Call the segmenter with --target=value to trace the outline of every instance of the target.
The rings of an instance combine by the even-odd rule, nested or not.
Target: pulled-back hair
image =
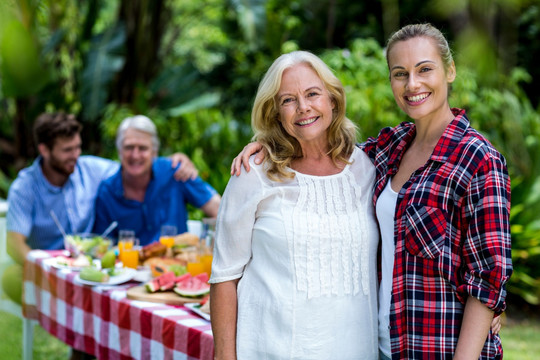
[[[388,39],[386,53],[387,65],[389,62],[389,52],[396,43],[418,37],[426,37],[432,39],[435,43],[442,60],[445,70],[448,70],[453,61],[452,53],[448,43],[444,35],[435,27],[428,23],[416,24],[406,25],[396,32]]]
[[[278,181],[294,177],[294,173],[287,170],[294,158],[302,155],[301,146],[297,139],[287,133],[283,127],[279,118],[279,108],[276,97],[279,91],[284,71],[298,64],[305,64],[315,71],[323,83],[334,105],[333,118],[328,130],[329,155],[334,163],[343,162],[348,163],[348,158],[352,152],[356,141],[356,125],[345,116],[346,104],[345,90],[341,82],[321,59],[309,52],[303,51],[295,51],[288,54],[284,54],[277,58],[267,71],[259,85],[252,110],[251,121],[254,132],[253,139],[261,143],[269,154],[264,159],[269,179]]]
[[[38,116],[34,124],[33,130],[34,138],[36,145],[41,144],[45,144],[50,149],[52,149],[57,138],[71,138],[81,132],[82,126],[73,114],[68,114],[61,112],[54,113],[43,113]]]

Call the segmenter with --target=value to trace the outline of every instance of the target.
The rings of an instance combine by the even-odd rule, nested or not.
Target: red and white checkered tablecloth
[[[100,360],[113,359],[150,359],[155,360],[181,359],[185,360],[200,359],[213,359],[213,340],[210,323],[184,307],[126,299],[126,292],[129,287],[140,284],[133,281],[115,286],[87,286],[74,282],[76,273],[72,271],[53,267],[50,260],[62,251],[47,251],[35,250],[30,252],[25,262],[24,279],[23,312],[25,317],[37,320],[44,329],[70,346],[94,355]]]

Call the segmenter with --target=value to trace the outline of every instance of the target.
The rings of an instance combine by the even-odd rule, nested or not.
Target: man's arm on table
[[[7,252],[14,261],[22,266],[28,253],[31,249],[26,243],[26,236],[16,232],[8,231],[6,238],[7,243],[6,244]]]

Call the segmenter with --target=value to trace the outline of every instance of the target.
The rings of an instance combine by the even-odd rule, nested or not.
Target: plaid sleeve
[[[496,313],[500,313],[505,310],[506,284],[512,273],[511,248],[511,239],[509,218],[510,210],[510,181],[505,164],[504,159],[492,153],[487,153],[479,165],[470,185],[464,206],[466,219],[464,232],[465,236],[461,254],[464,266],[463,276],[457,290],[460,300],[464,301],[468,295],[475,297]]]

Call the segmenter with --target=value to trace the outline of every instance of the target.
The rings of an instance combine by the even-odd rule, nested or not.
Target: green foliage
[[[396,105],[388,81],[388,71],[381,45],[384,40],[382,26],[378,2],[348,2],[344,0],[314,3],[308,0],[209,0],[203,1],[165,0],[162,11],[153,13],[121,9],[155,9],[152,2],[134,2],[130,0],[40,1],[12,0],[0,3],[0,49],[1,53],[0,136],[18,145],[9,161],[2,153],[2,161],[23,164],[31,162],[25,149],[30,148],[21,131],[29,128],[38,112],[62,110],[74,113],[85,123],[85,151],[117,159],[114,142],[116,129],[121,120],[134,114],[145,114],[155,121],[162,142],[161,155],[180,151],[189,155],[204,179],[222,193],[228,181],[231,161],[251,138],[250,115],[253,98],[260,80],[272,61],[283,52],[304,49],[319,54],[343,82],[347,93],[347,115],[359,126],[358,141],[377,135],[380,129],[408,120]],[[480,27],[476,24],[454,35],[458,75],[451,98],[451,105],[466,109],[474,127],[486,135],[507,159],[512,182],[512,235],[515,272],[508,289],[533,304],[540,302],[539,224],[537,218],[540,211],[540,116],[521,89],[537,91],[532,80],[536,68],[503,67],[497,62],[501,43],[495,51],[491,32],[467,33]],[[412,1],[398,4],[402,19],[438,22],[428,15],[443,4],[448,8],[441,15],[463,10],[489,17],[471,1],[448,2],[433,0],[426,2]],[[528,41],[519,44],[519,58],[534,64],[540,20],[538,6],[534,4],[518,18],[525,31],[519,35]],[[15,175],[14,165],[0,164],[7,177],[0,175],[0,196]],[[145,43],[130,57],[129,39]],[[127,31],[124,23],[150,31],[136,34]],[[495,3],[502,9],[514,9],[508,5],[512,0],[500,0]],[[149,19],[158,15],[163,32]],[[192,208],[190,215],[196,218],[202,215]],[[5,36],[7,30],[16,36]]]
[[[5,96],[16,97],[26,96],[39,92],[43,87],[47,81],[47,75],[39,59],[38,49],[29,31],[25,28],[21,22],[13,18],[2,26],[0,41],[0,53],[1,63],[0,72],[2,79],[2,92]]]
[[[504,85],[499,88],[492,88],[479,86],[478,73],[458,68],[458,75],[451,98],[452,103],[467,110],[473,126],[483,133],[506,158],[512,184],[511,230],[512,234],[512,253],[514,272],[508,287],[509,292],[519,295],[528,302],[536,305],[540,304],[540,223],[538,216],[540,209],[540,115],[532,106],[529,100],[520,89],[519,82],[528,78],[523,69],[515,69],[511,76],[504,79]]]
[[[347,116],[358,125],[360,133],[358,138],[360,142],[370,136],[376,136],[382,127],[394,126],[407,119],[405,115],[397,108],[389,85],[388,70],[382,48],[374,39],[358,39],[353,41],[349,49],[327,51],[320,56],[335,72],[346,88],[347,100]]]
[[[114,27],[110,27],[101,34],[93,38],[89,50],[86,54],[85,65],[82,73],[80,95],[82,105],[85,110],[82,115],[85,119],[94,120],[101,115],[107,101],[109,85],[114,77],[122,69],[125,59],[121,52],[126,39],[124,26],[119,25]]]

